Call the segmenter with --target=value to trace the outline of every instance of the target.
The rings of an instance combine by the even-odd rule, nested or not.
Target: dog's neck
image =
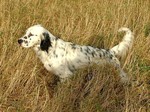
[[[36,53],[39,52],[46,52],[46,51],[41,49],[41,43],[37,43],[39,44],[34,45],[33,48]],[[52,46],[48,48],[52,48],[56,46],[56,42],[53,38],[53,41],[51,41]]]
[[[33,48],[35,52],[41,51],[40,50],[40,44],[38,44],[33,47]]]

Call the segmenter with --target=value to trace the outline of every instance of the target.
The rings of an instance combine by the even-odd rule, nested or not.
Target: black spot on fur
[[[76,49],[76,48],[75,44],[71,44],[72,48],[72,49]]]
[[[89,52],[89,50],[87,46],[85,50],[88,54]]]
[[[25,36],[24,39],[27,39],[27,36]]]
[[[48,53],[49,46],[50,48],[52,46],[51,43],[50,37],[48,33],[43,33],[44,38],[41,42],[40,46],[41,50],[46,51]]]
[[[59,38],[60,40],[60,37],[56,37],[56,42]]]
[[[24,39],[24,41],[27,45],[28,41],[25,41]]]
[[[34,35],[30,32],[28,36],[29,37]]]
[[[101,53],[99,53],[99,57],[101,57]]]
[[[88,54],[87,53],[83,53],[87,56]]]
[[[80,50],[82,53],[83,50],[81,46]]]
[[[110,59],[114,58],[113,57],[112,53],[110,56]]]
[[[75,66],[73,64],[72,66],[68,66],[69,70],[72,72],[76,71]]]
[[[53,51],[54,56],[56,52],[57,51]]]
[[[95,53],[96,52],[92,52],[92,56],[94,57]]]

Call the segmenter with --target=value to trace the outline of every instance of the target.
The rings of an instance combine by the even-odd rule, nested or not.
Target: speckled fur
[[[94,64],[102,64],[105,62],[111,63],[120,70],[120,75],[122,80],[124,80],[128,77],[126,75],[121,68],[119,60],[115,57],[118,55],[120,56],[122,54],[124,55],[132,45],[133,40],[133,36],[131,31],[127,28],[122,28],[121,31],[126,31],[126,34],[123,41],[121,43],[109,50],[102,49],[96,48],[89,46],[83,46],[68,42],[65,41],[52,35],[50,32],[40,25],[34,25],[27,29],[26,34],[18,40],[19,44],[23,47],[28,48],[33,47],[33,48],[37,55],[44,65],[45,68],[49,71],[57,75],[62,79],[65,79],[73,75],[74,71],[75,71],[86,66]]]

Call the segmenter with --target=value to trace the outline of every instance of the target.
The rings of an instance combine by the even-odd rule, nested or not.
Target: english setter
[[[127,79],[126,73],[124,72],[120,66],[120,63],[116,56],[122,56],[126,54],[129,49],[132,45],[133,41],[133,34],[130,30],[130,29],[124,27],[118,30],[121,31],[125,31],[126,33],[123,39],[119,44],[108,50],[96,48],[89,46],[83,46],[79,45],[69,42],[67,42],[61,39],[56,37],[50,33],[50,32],[40,25],[34,25],[27,29],[27,30],[24,36],[19,39],[18,42],[21,46],[25,48],[29,48],[32,47],[44,65],[45,68],[49,71],[60,77],[63,80],[73,75],[74,71],[75,71],[80,68],[93,64],[101,64],[105,61],[109,63],[111,63],[120,70],[120,76],[123,81]]]

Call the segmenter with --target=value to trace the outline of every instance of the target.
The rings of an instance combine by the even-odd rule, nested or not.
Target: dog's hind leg
[[[115,57],[111,57],[113,58],[109,61],[119,70],[120,74],[119,75],[121,79],[121,83],[122,82],[126,83],[128,80],[128,76],[127,75],[121,67],[120,65],[120,61]]]

